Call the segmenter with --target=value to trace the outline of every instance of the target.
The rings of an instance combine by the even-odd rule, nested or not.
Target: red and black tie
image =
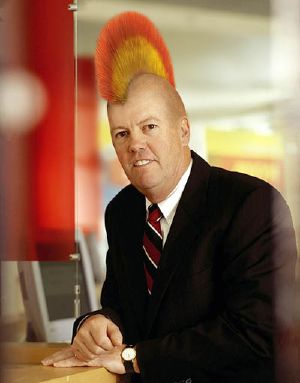
[[[153,204],[148,207],[148,218],[146,222],[144,235],[143,240],[143,247],[145,255],[144,266],[147,284],[149,294],[151,294],[152,289],[160,259],[161,255],[162,247],[162,237],[160,221],[163,216],[157,204]]]

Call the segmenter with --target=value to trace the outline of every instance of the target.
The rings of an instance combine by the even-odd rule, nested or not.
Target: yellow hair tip
[[[163,62],[157,50],[144,37],[139,36],[126,39],[119,47],[116,52],[112,65],[112,87],[117,99],[122,100],[126,99],[127,90],[129,82],[133,79],[133,77],[140,73],[153,73],[164,78],[167,78],[167,76]]]

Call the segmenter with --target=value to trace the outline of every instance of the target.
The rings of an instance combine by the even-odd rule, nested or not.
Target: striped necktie
[[[144,235],[143,240],[143,247],[145,256],[144,259],[144,266],[147,284],[149,294],[151,294],[152,289],[157,270],[161,255],[162,247],[162,237],[160,221],[163,216],[157,204],[153,204],[148,207],[148,218],[146,222]]]

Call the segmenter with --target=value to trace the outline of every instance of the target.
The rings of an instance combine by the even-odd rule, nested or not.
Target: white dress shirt
[[[192,159],[187,169],[181,178],[176,186],[168,196],[165,200],[161,201],[158,205],[163,215],[161,221],[161,228],[163,240],[163,247],[165,243],[176,211],[176,210],[183,191],[184,189],[191,171],[192,163]],[[147,219],[148,217],[148,207],[152,204],[146,197],[146,201]]]

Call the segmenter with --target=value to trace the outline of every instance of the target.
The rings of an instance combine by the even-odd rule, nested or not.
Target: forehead
[[[134,122],[141,121],[151,116],[161,119],[168,118],[170,111],[167,95],[161,91],[156,87],[148,87],[146,83],[129,91],[127,99],[124,103],[117,103],[109,104],[108,111],[108,115],[110,122],[114,125],[121,125],[128,121],[132,121]]]

